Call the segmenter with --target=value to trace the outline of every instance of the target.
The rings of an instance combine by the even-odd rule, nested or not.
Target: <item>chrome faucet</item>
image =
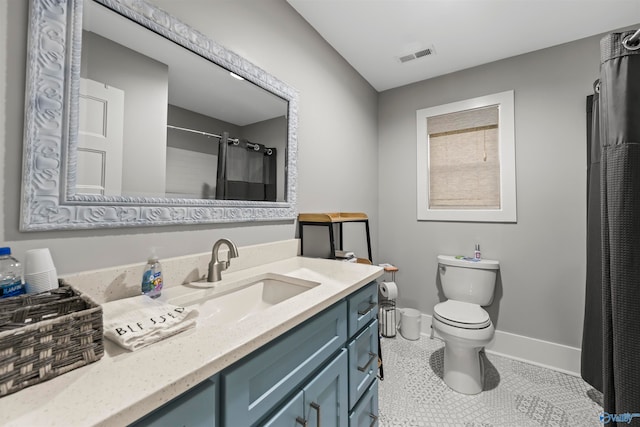
[[[231,258],[238,257],[238,250],[235,244],[228,239],[223,238],[215,242],[212,249],[212,255],[211,260],[208,266],[208,271],[207,282],[216,282],[221,280],[221,272],[225,270],[229,267]],[[224,244],[229,248],[228,260],[224,261],[220,261],[218,258],[218,253],[219,249],[222,244]]]

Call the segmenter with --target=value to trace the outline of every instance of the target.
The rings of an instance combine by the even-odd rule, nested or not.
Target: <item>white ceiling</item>
[[[513,56],[553,46],[640,23],[640,0],[286,0],[298,13],[377,90],[381,91]],[[422,50],[433,47],[434,54],[403,63],[398,60],[400,56]]]

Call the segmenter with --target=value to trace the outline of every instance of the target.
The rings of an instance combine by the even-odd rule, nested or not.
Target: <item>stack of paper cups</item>
[[[382,282],[379,287],[380,287],[380,292],[383,297],[387,299],[393,300],[397,298],[398,294],[398,290],[397,285],[393,282]]]
[[[36,293],[48,291],[58,287],[58,283],[57,272],[50,253],[46,247],[41,249],[35,249],[26,251],[25,256],[24,271],[25,273],[24,278],[26,285],[26,289],[27,293]]]

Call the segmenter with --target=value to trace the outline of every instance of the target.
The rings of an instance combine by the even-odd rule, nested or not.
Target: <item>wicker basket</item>
[[[86,296],[69,286],[64,285],[57,289],[37,294],[23,295],[0,300],[0,397],[16,392],[24,388],[50,379],[74,369],[99,360],[104,355],[103,338],[103,323],[101,307]]]

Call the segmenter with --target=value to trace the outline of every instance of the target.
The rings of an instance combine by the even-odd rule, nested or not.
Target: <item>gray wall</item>
[[[480,243],[483,257],[500,260],[501,278],[494,303],[488,310],[499,330],[580,348],[584,302],[586,234],[586,132],[585,97],[592,92],[592,84],[599,75],[599,36],[588,39],[523,55],[384,92],[379,96],[379,230],[380,258],[397,264],[401,270],[396,277],[400,290],[399,305],[413,307],[429,314],[442,297],[436,285],[437,254],[472,255],[475,243]],[[416,110],[511,89],[515,90],[515,122],[518,224],[431,222],[417,222],[416,217]]]
[[[188,0],[179,1],[155,1],[187,23],[296,88],[300,93],[298,139],[298,210],[302,212],[325,211],[365,211],[372,217],[372,229],[377,231],[377,93],[283,0],[202,1]],[[24,110],[26,44],[28,21],[28,2],[24,0],[0,1],[0,95],[0,158],[2,169],[0,176],[0,242],[11,247],[19,259],[27,249],[49,247],[60,274],[144,261],[154,245],[160,258],[209,251],[216,238],[229,237],[240,246],[293,238],[297,233],[294,221],[245,224],[131,228],[104,230],[22,233],[18,231]],[[374,248],[377,242],[374,232]]]

